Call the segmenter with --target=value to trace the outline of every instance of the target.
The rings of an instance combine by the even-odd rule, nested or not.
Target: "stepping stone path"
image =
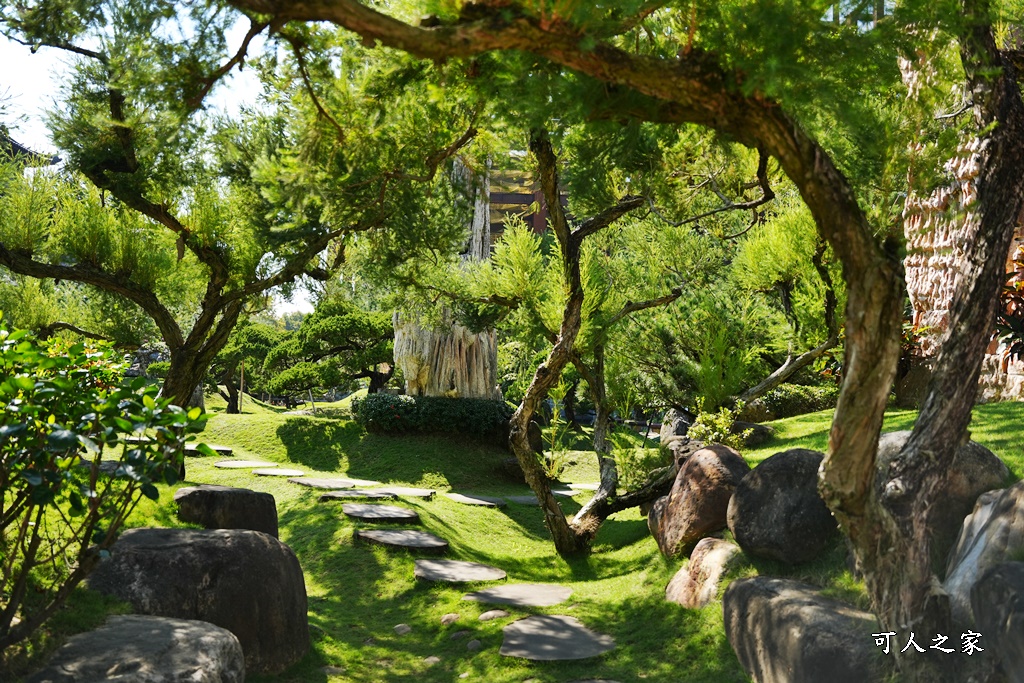
[[[385,486],[373,490],[375,490],[386,493],[390,493],[396,496],[415,497],[430,499],[435,495],[436,491],[431,489],[416,488],[396,486]]]
[[[612,650],[616,644],[612,637],[594,632],[573,617],[552,615],[530,616],[514,622],[503,628],[504,637],[500,652],[502,656],[517,657],[538,661],[574,660],[597,656]]]
[[[396,497],[394,494],[364,489],[349,489],[343,490],[330,491],[321,495],[318,499],[322,502],[337,500],[366,499],[383,499],[390,500]]]
[[[574,483],[568,485],[570,489],[577,491],[597,491],[599,488],[599,484],[595,483]]]
[[[416,560],[414,574],[417,579],[432,581],[457,583],[462,582],[489,581],[503,580],[507,577],[506,572],[500,569],[480,563],[452,560]]]
[[[304,476],[304,472],[300,470],[283,468],[275,468],[273,469],[267,468],[265,469],[256,469],[252,470],[253,474],[260,476],[291,477],[299,477]]]
[[[229,469],[249,469],[262,467],[263,468],[274,468],[279,466],[276,463],[251,460],[231,460],[227,461],[221,461],[214,463],[214,467]]]
[[[571,588],[554,584],[527,584],[511,584],[474,592],[463,596],[462,600],[468,600],[491,604],[546,607],[561,603],[568,599],[572,593]]]
[[[407,508],[387,505],[374,504],[346,503],[342,508],[345,515],[354,519],[371,522],[398,521],[419,522],[418,514],[414,511]]]
[[[448,542],[432,534],[418,530],[405,529],[401,530],[360,530],[356,532],[356,538],[384,546],[429,552],[444,552],[448,547]]]
[[[497,507],[501,508],[506,506],[506,501],[502,498],[475,495],[455,493],[446,493],[445,496],[450,499],[461,504],[491,507]]]
[[[303,486],[330,490],[335,489],[348,489],[359,487],[375,486],[381,483],[376,481],[344,478],[326,478],[304,477],[303,478],[289,479],[290,482]]]

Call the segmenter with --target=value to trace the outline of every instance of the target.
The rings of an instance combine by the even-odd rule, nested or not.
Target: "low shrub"
[[[507,435],[507,425],[514,409],[505,402],[483,399],[412,396],[375,393],[353,403],[353,413],[356,421],[369,431],[377,433],[399,433],[410,432],[462,434],[480,439],[491,440]]]
[[[834,385],[808,386],[789,384],[785,384],[769,392],[758,399],[774,420],[834,408],[838,399],[839,387]]]
[[[717,412],[705,411],[703,398],[697,398],[697,405],[698,416],[688,430],[686,435],[692,440],[700,441],[705,444],[721,444],[737,450],[742,448],[744,439],[748,436],[750,430],[740,433],[735,433],[734,426],[738,414],[744,410],[743,402],[737,402],[736,408],[731,410],[722,406]]]

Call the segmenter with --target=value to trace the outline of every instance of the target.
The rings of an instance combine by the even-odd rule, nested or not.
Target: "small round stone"
[[[441,624],[445,626],[449,625],[457,621],[461,616],[457,613],[449,613],[442,616],[441,620]]]
[[[430,656],[423,659],[423,662],[428,665],[432,666],[436,664],[440,663],[441,659],[436,656]]]
[[[395,626],[394,630],[397,635],[405,635],[411,632],[412,628],[407,624],[402,623]]]
[[[489,621],[510,616],[508,612],[504,610],[497,609],[487,611],[481,614],[478,618],[481,621]]]
[[[474,639],[467,642],[466,647],[468,651],[475,651],[479,650],[482,646],[481,640]]]

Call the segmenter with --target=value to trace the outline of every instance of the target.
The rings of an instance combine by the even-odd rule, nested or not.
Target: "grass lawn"
[[[256,477],[246,470],[219,470],[212,465],[219,458],[189,457],[187,484],[208,483],[246,487],[273,493],[278,503],[281,540],[293,547],[304,569],[314,648],[304,660],[279,677],[248,677],[254,681],[453,681],[466,672],[467,680],[494,683],[533,680],[539,683],[594,679],[707,682],[747,681],[723,633],[721,605],[717,602],[702,610],[688,610],[664,600],[664,588],[683,561],[663,559],[637,510],[617,514],[600,529],[592,556],[568,561],[555,555],[538,508],[511,504],[503,510],[463,506],[438,495],[433,501],[404,500],[399,503],[419,511],[424,528],[450,541],[449,558],[484,562],[507,570],[510,582],[557,582],[574,588],[571,600],[556,607],[524,610],[511,608],[512,618],[479,623],[477,616],[492,607],[460,600],[466,589],[416,582],[413,577],[413,555],[353,543],[354,523],[341,514],[341,505],[317,503],[318,492],[278,479]],[[225,415],[216,397],[207,406],[214,412],[202,439],[235,448],[235,457],[267,460],[303,469],[310,475],[346,474],[353,477],[463,492],[506,495],[529,493],[527,486],[510,482],[499,470],[504,451],[457,438],[434,436],[385,436],[365,434],[353,421],[289,414],[246,400],[243,415]],[[532,613],[567,614],[616,639],[617,649],[599,658],[565,663],[536,663],[500,657],[501,628],[514,618]],[[732,575],[772,574],[809,580],[836,596],[864,605],[864,591],[845,568],[845,548],[840,540],[817,561],[795,568],[768,561],[747,562]],[[1006,403],[978,407],[972,427],[973,437],[1003,457],[1017,479],[1024,475],[1024,404]],[[745,454],[753,465],[778,451],[797,446],[825,450],[830,411],[777,421],[772,442]],[[101,614],[122,608],[83,592],[55,628],[58,634],[89,627]],[[162,487],[159,503],[144,501],[130,521],[131,526],[183,526],[173,517],[172,487]],[[573,482],[596,482],[596,464],[578,451],[562,479]],[[887,416],[886,430],[910,428],[916,413],[896,410]],[[441,616],[454,611],[462,616],[454,625],[441,626]],[[399,623],[410,624],[413,632],[401,637],[392,630]],[[450,634],[462,628],[473,632],[467,639],[450,640]],[[474,637],[483,643],[480,652],[467,651],[466,642]],[[563,504],[569,514],[578,508],[581,497]],[[321,668],[330,665],[346,672],[329,676]],[[431,655],[442,660],[431,667],[423,659]]]

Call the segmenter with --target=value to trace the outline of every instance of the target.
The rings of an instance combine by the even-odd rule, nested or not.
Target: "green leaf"
[[[26,470],[21,473],[22,478],[28,482],[30,486],[37,487],[41,485],[43,481],[43,477],[42,474],[33,470]]]
[[[198,419],[203,412],[200,407],[196,406],[189,410],[187,414],[190,420],[194,420]]]
[[[159,491],[154,485],[150,483],[145,483],[141,488],[141,493],[146,497],[154,501],[158,500],[159,496]]]
[[[156,402],[150,394],[144,394],[143,397],[143,403],[145,407],[151,410],[156,409]]]
[[[47,440],[49,449],[54,450],[67,450],[76,447],[79,443],[77,434],[71,430],[65,429],[56,429],[48,435]]]
[[[163,471],[163,479],[167,485],[172,486],[178,481],[178,474],[177,470],[173,467],[165,467]]]
[[[89,451],[96,454],[100,453],[100,447],[90,438],[83,435],[78,435],[77,438],[79,443],[83,446]]]
[[[196,445],[196,451],[206,456],[210,457],[214,457],[218,454],[208,445],[204,443],[200,443]]]
[[[35,386],[35,382],[32,378],[22,375],[13,377],[9,380],[15,388],[24,391],[31,391]]]

